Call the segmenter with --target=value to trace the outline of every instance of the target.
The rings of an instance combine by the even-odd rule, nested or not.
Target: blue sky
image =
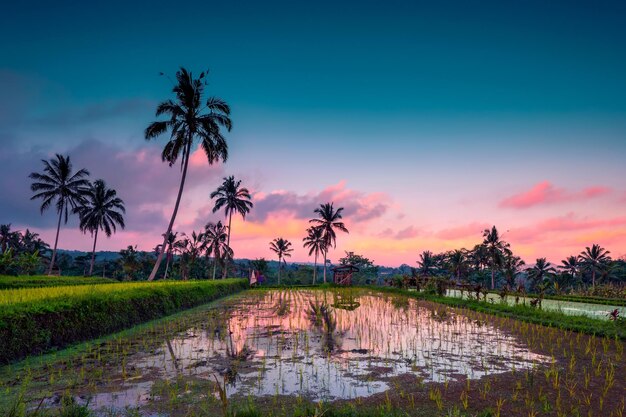
[[[21,156],[35,170],[39,156],[87,148],[86,144],[103,143],[118,151],[158,150],[159,144],[145,143],[141,132],[152,119],[156,103],[170,96],[171,82],[159,72],[172,76],[181,64],[197,72],[210,67],[210,93],[225,98],[233,108],[234,131],[229,135],[232,156],[222,172],[238,174],[258,192],[289,191],[312,194],[343,181],[352,189],[365,193],[384,193],[409,220],[397,227],[445,227],[462,221],[511,222],[509,213],[496,210],[493,202],[546,180],[572,190],[602,184],[620,193],[626,190],[623,158],[626,153],[626,7],[624,1],[402,2],[187,2],[124,2],[80,3],[62,2],[13,2],[3,7],[0,25],[0,140],[6,144],[3,153]],[[569,205],[549,215],[593,216],[598,210]],[[617,215],[619,204],[608,205],[606,216]],[[528,213],[528,222],[545,215]],[[474,209],[461,202],[473,199]]]

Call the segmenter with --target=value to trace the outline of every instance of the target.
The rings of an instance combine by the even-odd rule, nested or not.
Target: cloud
[[[257,193],[253,195],[254,208],[249,216],[250,221],[257,222],[264,222],[270,214],[280,214],[299,219],[309,219],[315,217],[314,210],[322,203],[333,202],[335,208],[344,207],[343,217],[353,223],[361,223],[379,218],[385,214],[390,207],[390,198],[383,193],[367,193],[346,188],[345,180],[336,184],[328,187],[317,193],[310,193],[302,195],[289,191],[280,190],[269,193]]]
[[[562,188],[556,187],[548,181],[544,181],[533,186],[530,190],[515,194],[502,200],[499,204],[500,207],[522,209],[540,205],[553,204],[576,201],[584,201],[606,195],[613,191],[608,187],[602,186],[594,186],[586,188],[576,192],[569,191]]]
[[[435,233],[436,237],[443,239],[455,240],[470,237],[475,237],[478,239],[482,237],[482,232],[486,229],[491,227],[491,225],[487,223],[472,222],[468,224],[450,228],[443,229]]]
[[[179,166],[170,167],[165,163],[161,162],[160,153],[161,146],[149,143],[134,149],[124,149],[120,146],[93,140],[87,140],[61,154],[70,155],[74,169],[87,168],[91,174],[90,179],[104,179],[109,187],[116,189],[118,196],[124,200],[127,211],[126,222],[128,231],[162,233],[166,226],[177,194],[181,175]],[[55,228],[55,216],[51,209],[42,216],[39,210],[40,201],[31,201],[30,180],[27,176],[34,171],[41,171],[42,167],[41,159],[48,159],[53,156],[38,150],[27,152],[21,152],[8,146],[0,149],[0,195],[6,196],[0,206],[0,221],[40,228]],[[223,175],[223,171],[220,165],[209,166],[205,161],[204,165],[198,163],[190,165],[182,204],[194,209],[194,195],[205,202],[211,189],[216,186]]]
[[[396,239],[408,239],[416,237],[419,235],[419,231],[414,227],[410,226],[406,228],[399,231],[395,236]]]

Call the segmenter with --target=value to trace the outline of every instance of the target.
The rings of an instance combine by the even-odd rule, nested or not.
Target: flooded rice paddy
[[[142,407],[146,415],[161,415],[155,412],[163,401],[176,401],[188,394],[196,400],[216,398],[215,384],[221,385],[230,399],[287,396],[298,396],[313,401],[328,401],[366,397],[390,390],[395,379],[408,375],[421,383],[444,383],[478,379],[484,376],[534,368],[551,363],[550,357],[534,352],[510,332],[491,323],[467,316],[457,310],[395,294],[385,294],[354,289],[327,291],[315,290],[251,291],[191,312],[181,314],[166,324],[147,327],[89,347],[84,351],[58,361],[34,363],[19,375],[6,368],[2,372],[3,388],[23,384],[25,378],[31,378],[33,400],[43,398],[46,404],[55,404],[69,385],[75,399],[97,410],[119,410],[128,407]]]
[[[549,299],[543,299],[541,303],[541,309],[552,311],[557,311],[567,315],[582,315],[591,317],[597,319],[609,320],[609,313],[617,309],[620,316],[626,316],[626,307],[622,306],[618,306],[568,301]],[[509,295],[504,298],[508,305],[515,305],[517,303],[529,305],[533,299],[528,297]],[[447,290],[446,296],[468,299],[466,298],[474,296],[466,291],[462,292],[459,290]],[[498,294],[492,293],[487,293],[487,301],[497,303],[501,302],[501,298]]]

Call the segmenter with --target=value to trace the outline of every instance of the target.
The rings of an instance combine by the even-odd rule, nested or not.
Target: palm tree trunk
[[[495,271],[492,265],[491,276],[491,288],[494,289],[495,287]]]
[[[595,270],[592,270],[592,287],[595,288]]]
[[[164,236],[164,239],[162,247],[165,248],[167,243],[167,239],[170,234],[174,224],[179,207],[185,183],[190,153],[190,142],[187,148],[186,156],[183,168],[183,171],[174,210],[167,230]],[[157,257],[155,264],[147,281],[153,281],[159,268],[163,255],[163,249]]]
[[[227,239],[227,245],[230,249],[230,236],[231,232],[232,214],[232,210],[229,214],[228,236]],[[228,267],[228,265],[229,259],[227,258],[224,263],[224,267],[223,278],[226,278]]]
[[[327,281],[326,275],[327,267],[327,253],[328,252],[324,251],[324,263],[323,276],[323,280],[325,284]]]
[[[94,242],[92,252],[91,262],[90,266],[89,275],[90,277],[93,273],[93,271],[95,260],[95,253],[96,245],[98,234],[98,229],[97,227],[95,233],[94,238]]]
[[[279,255],[278,275],[278,285],[280,285],[281,279],[281,258]]]
[[[314,267],[313,280],[313,284],[315,284],[316,280],[317,261],[318,254],[316,250],[314,259]]]
[[[58,221],[57,230],[52,256],[48,272],[48,275],[51,275],[52,273],[53,268],[56,256],[57,247],[59,235],[62,216],[63,208],[63,204],[60,211],[59,212],[59,217]]]
[[[214,256],[213,265],[213,274],[212,279],[215,280],[216,272],[217,260],[217,256]]]
[[[167,279],[167,276],[169,268],[170,260],[170,256],[168,252],[166,255],[166,267],[164,275],[164,279]]]

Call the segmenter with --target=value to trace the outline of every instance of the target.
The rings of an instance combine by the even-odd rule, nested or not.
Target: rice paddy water
[[[89,348],[82,356],[65,362],[63,371],[52,370],[50,378],[71,378],[72,392],[78,400],[97,410],[113,410],[131,406],[143,406],[147,411],[168,396],[168,387],[185,382],[183,393],[203,387],[197,398],[215,395],[208,387],[216,381],[223,385],[226,395],[230,398],[297,396],[316,401],[365,397],[392,389],[394,379],[406,375],[424,382],[457,381],[518,370],[530,369],[550,362],[550,358],[532,351],[511,333],[493,324],[466,316],[461,311],[395,294],[385,294],[358,289],[339,289],[330,291],[312,290],[284,290],[250,291],[217,303],[210,307],[182,314],[164,328],[151,327]],[[54,381],[47,381],[37,394],[52,402],[57,401],[62,392],[54,392]],[[10,384],[5,371],[3,385]]]

